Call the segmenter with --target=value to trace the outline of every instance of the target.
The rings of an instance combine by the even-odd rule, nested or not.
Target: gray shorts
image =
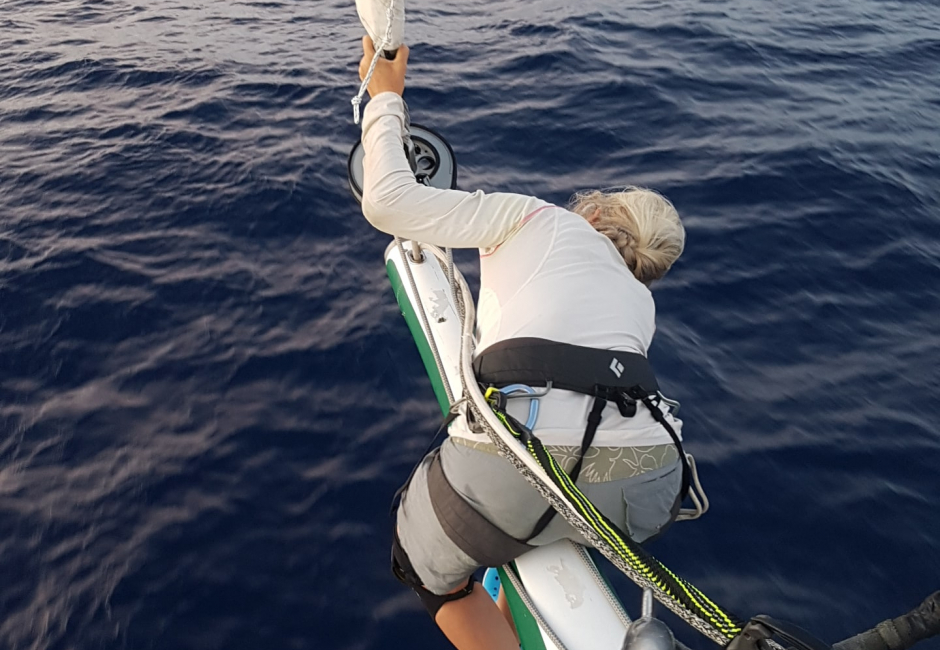
[[[497,455],[459,444],[448,438],[440,449],[442,468],[448,481],[462,497],[490,522],[517,539],[527,538],[548,506],[544,499],[507,460]],[[430,461],[429,455],[419,464],[402,499],[397,515],[397,525],[401,544],[426,588],[437,594],[445,594],[461,586],[479,565],[448,538],[434,513],[428,488],[427,472]],[[662,532],[673,520],[682,478],[681,464],[676,460],[664,466],[631,477],[603,482],[577,482],[578,486],[600,511],[637,541],[642,542]],[[544,531],[527,543],[538,546],[566,538],[586,545],[585,539],[561,517],[555,517]]]

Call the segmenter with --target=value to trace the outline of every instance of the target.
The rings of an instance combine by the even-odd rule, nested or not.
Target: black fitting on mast
[[[759,615],[754,617],[747,623],[739,634],[726,646],[726,650],[768,650],[771,646],[765,641],[775,636],[791,646],[791,650],[833,650],[830,646],[796,625],[775,619],[766,615]]]
[[[901,616],[883,621],[873,628],[834,645],[832,650],[906,650],[920,641],[940,634],[940,590],[930,595],[919,605],[908,613]]]

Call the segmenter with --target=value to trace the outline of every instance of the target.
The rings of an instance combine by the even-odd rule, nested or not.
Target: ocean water
[[[390,499],[438,426],[438,408],[384,274],[382,253],[389,239],[366,224],[346,188],[346,155],[358,136],[348,100],[357,90],[360,28],[352,1],[135,3],[114,0],[1,0],[0,5],[0,649],[281,649],[354,650],[449,647],[387,568]],[[940,586],[940,78],[940,4],[935,0],[796,0],[782,5],[751,0],[412,2],[408,3],[409,100],[414,120],[443,132],[457,152],[461,188],[524,192],[562,203],[577,189],[630,184],[655,187],[674,200],[688,227],[688,251],[657,288],[658,333],[650,356],[668,393],[682,400],[687,446],[697,458],[713,510],[700,521],[677,525],[650,550],[739,616],[769,612],[833,642],[907,610]],[[626,579],[613,577],[628,606],[640,599]],[[679,638],[699,649],[711,645],[677,623]],[[458,256],[468,278],[476,278],[472,252]]]

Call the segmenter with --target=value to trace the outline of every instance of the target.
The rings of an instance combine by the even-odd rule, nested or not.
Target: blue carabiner
[[[529,414],[525,425],[528,429],[532,430],[537,420],[539,409],[539,402],[538,397],[531,397],[529,404]],[[530,386],[522,384],[513,384],[499,389],[501,393],[510,396],[511,394],[520,392],[532,395],[537,392]]]

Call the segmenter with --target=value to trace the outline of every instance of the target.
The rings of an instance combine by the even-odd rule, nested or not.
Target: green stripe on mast
[[[507,575],[505,566],[497,568],[500,579],[500,584],[506,596],[512,616],[521,644],[522,650],[545,650],[545,644],[537,622],[530,612]],[[509,570],[515,570],[514,562]]]
[[[450,407],[447,392],[444,386],[444,379],[440,376],[434,356],[416,311],[409,298],[404,284],[393,260],[389,259],[386,265],[387,273],[391,283],[396,299],[410,331],[417,346],[436,397],[443,413],[447,413]]]

